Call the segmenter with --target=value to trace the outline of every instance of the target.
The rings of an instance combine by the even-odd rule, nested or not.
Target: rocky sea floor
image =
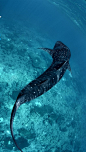
[[[16,114],[13,127],[15,137],[18,144],[21,149],[25,152],[85,152],[82,149],[81,138],[82,140],[81,124],[81,120],[82,104],[84,99],[83,92],[81,92],[82,88],[79,87],[80,83],[79,76],[79,70],[76,64],[72,64],[72,77],[68,69],[67,71],[59,83],[54,86],[53,88],[43,95],[34,100],[29,103],[22,104],[18,110]],[[42,50],[36,49],[42,47],[49,47],[51,48],[55,45],[51,43],[51,40],[47,39],[47,35],[43,35],[39,33],[33,28],[21,27],[20,23],[8,25],[3,21],[0,25],[1,32],[0,49],[0,152],[13,152],[18,151],[12,139],[10,132],[10,119],[12,108],[16,100],[18,94],[23,87],[44,72],[52,63],[52,59],[49,54],[48,54]]]

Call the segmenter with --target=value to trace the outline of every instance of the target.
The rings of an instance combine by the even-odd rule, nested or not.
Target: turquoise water
[[[60,40],[70,48],[71,52],[71,58],[70,62],[72,74],[67,70],[65,74],[61,80],[50,90],[43,95],[28,103],[23,104],[17,111],[13,125],[14,134],[17,142],[20,148],[25,152],[86,152],[86,86],[86,22],[86,1],[82,0],[77,0],[74,3],[70,0],[69,1],[65,0],[64,1],[60,0],[43,0],[24,0],[26,1],[18,0],[1,0],[0,3],[0,65],[0,136],[0,152],[13,152],[18,151],[12,139],[10,131],[10,118],[12,109],[15,102],[18,94],[23,87],[41,74],[51,65],[52,61],[51,56],[42,50],[36,48],[44,47],[53,48],[56,41]]]

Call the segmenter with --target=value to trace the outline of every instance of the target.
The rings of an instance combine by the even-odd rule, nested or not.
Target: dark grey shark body
[[[44,73],[34,80],[24,87],[20,92],[15,103],[11,114],[10,125],[11,133],[14,141],[18,149],[22,152],[23,152],[19,147],[16,142],[13,134],[13,122],[15,114],[20,105],[28,101],[32,101],[31,100],[36,98],[46,92],[50,89],[61,79],[64,74],[66,70],[67,69],[71,70],[70,67],[69,62],[69,58],[70,60],[71,54],[69,48],[61,42],[59,41],[57,41],[53,49],[43,48],[42,49],[46,51],[52,56],[53,60],[52,64],[51,65]]]

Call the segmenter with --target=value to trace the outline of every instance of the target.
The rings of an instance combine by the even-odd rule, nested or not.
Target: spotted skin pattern
[[[42,74],[37,78],[24,87],[20,92],[13,107],[10,120],[10,128],[12,137],[15,144],[20,151],[23,152],[18,145],[14,137],[13,132],[13,122],[15,114],[20,105],[27,102],[32,100],[43,94],[53,87],[62,77],[67,69],[71,70],[69,63],[69,58],[70,60],[71,54],[69,48],[61,42],[59,41],[58,40],[55,44],[54,48],[53,49],[45,48],[39,48],[45,50],[47,52],[52,56],[53,60],[53,61],[50,67]]]

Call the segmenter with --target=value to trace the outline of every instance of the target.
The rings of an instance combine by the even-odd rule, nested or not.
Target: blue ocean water
[[[76,0],[76,2],[72,2],[72,0],[67,1],[67,0],[25,0],[0,0],[0,66],[0,136],[0,152],[13,152],[18,151],[12,139],[10,131],[10,118],[12,109],[15,102],[18,94],[23,87],[41,74],[51,65],[52,61],[51,56],[42,50],[36,48],[44,47],[53,48],[56,41],[61,41],[70,48],[71,54],[71,58],[70,62],[72,74],[67,70],[65,74],[61,80],[50,90],[43,95],[34,100],[29,103],[28,102],[22,105],[17,111],[13,125],[13,129],[16,140],[20,148],[25,152],[86,152],[86,86],[86,22],[86,0]]]

